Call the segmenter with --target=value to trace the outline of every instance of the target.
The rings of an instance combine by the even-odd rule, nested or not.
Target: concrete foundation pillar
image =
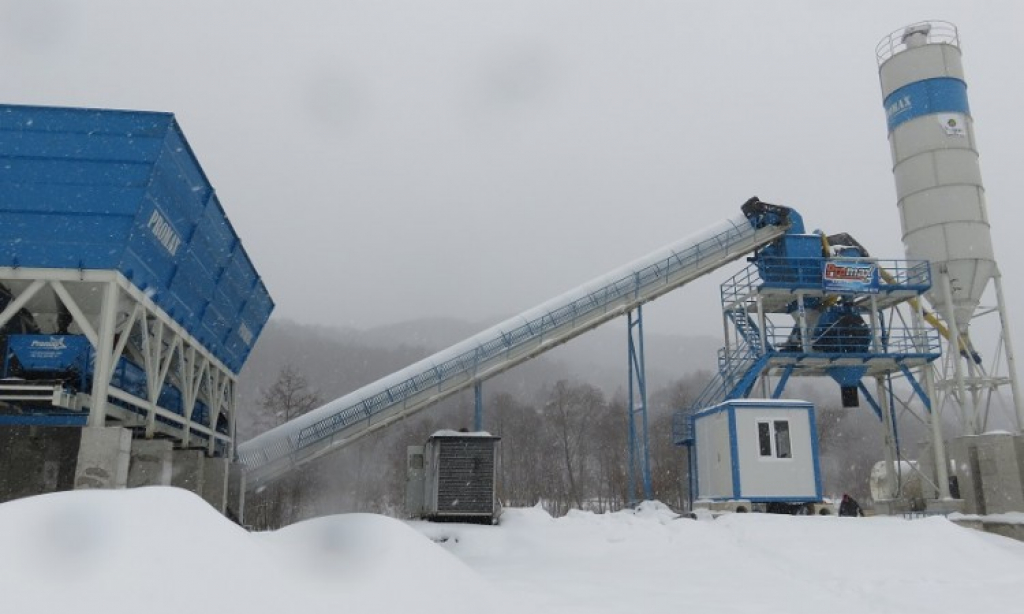
[[[172,472],[171,485],[188,490],[201,496],[203,491],[205,460],[205,453],[200,450],[174,450],[172,454]]]
[[[200,495],[220,513],[225,513],[227,503],[229,468],[229,460],[225,458],[204,458],[204,473],[202,490]]]
[[[946,499],[939,499],[941,493],[937,486],[940,475],[935,466],[935,457],[931,441],[919,442],[918,451],[918,468],[932,483],[922,482],[922,493],[924,497],[925,511],[935,514],[948,514],[956,512],[964,512],[964,500],[957,498],[953,498],[951,490],[951,497]],[[949,467],[947,475],[950,480],[956,475],[956,467],[947,465]],[[944,445],[943,449],[948,453],[950,445]]]
[[[75,471],[80,442],[78,428],[11,426],[0,428],[0,502],[52,492],[70,490],[74,487]]]
[[[978,461],[977,436],[967,436],[953,439],[947,450],[954,465],[960,496],[964,502],[964,514],[985,514],[985,500],[981,485],[981,474]]]
[[[132,488],[144,486],[171,485],[172,469],[172,442],[168,440],[156,440],[138,439],[133,441],[131,452],[131,460],[128,478],[128,487]]]
[[[245,494],[246,490],[245,467],[242,463],[232,462],[229,467],[228,484],[227,505],[225,513],[228,518],[244,526],[246,525],[245,514]]]
[[[99,488],[103,489],[123,488],[127,486],[131,447],[131,432],[127,429],[119,427],[86,427],[81,430],[81,438],[75,475],[74,488],[79,489]]]
[[[1024,442],[1021,437],[1006,433],[992,433],[977,436],[977,454],[981,485],[985,505],[984,514],[995,514],[1024,511],[1024,476],[1022,476],[1022,460],[1024,460]]]
[[[937,474],[932,446],[930,441],[925,441],[917,443],[917,466],[918,470],[925,479],[921,482],[922,495],[927,501],[938,498],[937,481]]]

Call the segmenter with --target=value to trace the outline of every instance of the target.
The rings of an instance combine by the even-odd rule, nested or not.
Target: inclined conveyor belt
[[[250,488],[274,479],[322,455],[538,355],[666,293],[680,287],[784,235],[789,225],[789,210],[771,205],[772,215],[750,212],[745,204],[744,213],[659,250],[578,287],[461,342],[249,440],[238,447],[238,458],[245,464]]]

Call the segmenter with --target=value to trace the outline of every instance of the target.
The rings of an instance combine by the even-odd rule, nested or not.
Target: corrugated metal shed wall
[[[162,113],[0,105],[0,266],[119,270],[235,372],[240,370],[274,305],[172,114]]]

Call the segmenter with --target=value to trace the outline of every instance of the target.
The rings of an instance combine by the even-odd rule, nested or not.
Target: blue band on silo
[[[969,114],[969,109],[965,82],[957,78],[944,77],[923,80],[906,85],[896,90],[885,99],[884,103],[888,124],[888,131],[892,131],[901,124],[921,116],[936,113],[958,113]]]

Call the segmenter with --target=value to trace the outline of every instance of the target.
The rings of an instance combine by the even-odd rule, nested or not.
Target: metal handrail
[[[948,44],[960,49],[960,41],[957,27],[950,22],[939,20],[928,20],[914,23],[894,31],[884,37],[876,47],[876,59],[879,66],[892,57],[908,48],[906,40],[908,34],[916,31],[926,34],[927,44]]]
[[[871,347],[872,341],[870,337],[858,337],[869,331],[865,328],[833,326],[810,340],[811,351],[806,352],[786,334],[773,330],[766,335],[768,342],[775,347],[776,353],[783,355],[795,353],[830,355],[840,354],[907,355],[925,355],[941,353],[941,338],[937,330],[908,327],[896,327],[887,329],[885,341],[879,351],[873,351]],[[865,349],[859,350],[863,342]]]
[[[721,234],[713,238],[697,244],[687,254],[676,254],[661,263],[655,263],[609,284],[597,292],[591,293],[557,310],[540,316],[471,350],[458,355],[439,365],[435,369],[392,386],[380,393],[324,419],[300,431],[296,447],[303,447],[357,421],[362,416],[369,417],[387,405],[399,403],[425,390],[441,385],[454,376],[477,371],[480,365],[577,318],[589,315],[610,303],[629,294],[640,295],[650,286],[675,270],[698,264],[702,259],[727,248],[729,243]],[[725,235],[740,237],[742,233],[727,231]]]
[[[676,245],[657,252],[479,334],[461,343],[313,411],[308,415],[244,443],[238,449],[239,458],[250,471],[291,458],[290,463],[307,462],[312,455],[300,451],[315,444],[334,445],[336,433],[362,422],[369,429],[371,419],[379,415],[389,416],[392,408],[404,412],[421,407],[518,363],[689,281],[781,236],[789,225],[786,219],[769,228],[755,224],[744,216],[738,216]],[[318,447],[312,454],[323,453]]]
[[[758,288],[778,286],[793,290],[822,290],[821,269],[827,260],[823,258],[796,258],[762,257],[757,264],[751,264],[721,284],[720,292],[723,305],[728,308],[739,303],[753,295]],[[862,260],[875,263],[883,274],[879,277],[879,293],[884,294],[896,291],[922,291],[931,288],[931,278],[929,262],[922,260],[901,260],[842,258],[841,260]]]

